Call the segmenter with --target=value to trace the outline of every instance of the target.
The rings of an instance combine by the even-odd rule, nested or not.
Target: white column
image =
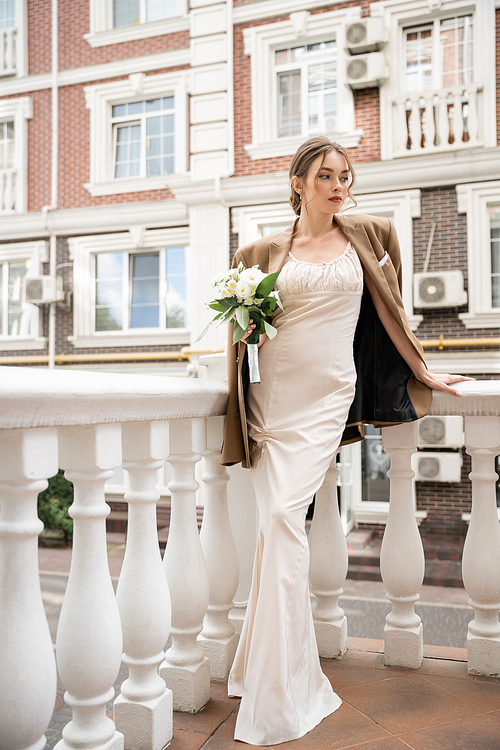
[[[55,428],[39,428],[28,430],[0,430],[0,709],[0,750],[42,750],[46,743],[45,732],[53,712],[56,694],[56,668],[52,642],[42,600],[38,568],[38,536],[44,527],[37,515],[37,495],[47,487],[46,477],[55,475],[58,469],[57,450],[57,432]]]
[[[209,602],[202,633],[198,640],[210,662],[211,680],[226,682],[233,660],[238,640],[234,626],[228,621],[228,614],[231,609],[239,578],[238,557],[228,513],[227,492],[228,472],[219,462],[224,430],[225,417],[213,417],[208,420],[207,429],[207,449],[204,453],[205,469],[202,478],[205,485],[205,499],[203,523],[200,538],[208,570],[209,582]]]
[[[391,459],[391,468],[388,474],[390,481],[390,497],[388,518],[381,549],[380,560],[381,574],[387,589],[387,596],[392,605],[392,610],[387,616],[384,631],[386,665],[419,668],[423,657],[423,630],[420,618],[414,611],[414,604],[418,600],[425,570],[425,561],[422,543],[415,516],[412,481],[414,473],[411,467],[411,458],[417,447],[418,433],[417,421],[382,429],[383,444]]]
[[[172,605],[172,645],[166,653],[160,672],[167,685],[173,691],[174,709],[195,714],[210,698],[210,671],[209,662],[197,640],[208,605],[208,574],[198,532],[196,513],[196,491],[199,485],[195,478],[195,467],[206,445],[205,419],[176,419],[170,421],[170,452],[168,458],[172,468],[172,479],[168,486],[171,492],[171,515],[169,535],[164,558]]]
[[[344,592],[342,587],[347,575],[348,563],[347,544],[340,516],[337,492],[337,481],[339,474],[335,456],[325,477],[323,485],[316,495],[314,514],[309,534],[310,558],[309,575],[312,591],[316,598],[316,604],[313,612],[317,642],[320,656],[327,658],[342,658],[347,649],[347,619],[338,602],[340,595]]]
[[[113,686],[120,668],[122,649],[122,637],[120,619],[109,571],[107,555],[105,521],[110,507],[105,503],[104,484],[112,475],[112,468],[121,464],[121,436],[119,423],[80,427],[63,427],[59,434],[60,464],[69,480],[74,483],[75,499],[69,511],[74,520],[73,551],[67,589],[60,616],[57,637],[57,658],[59,673],[66,689],[65,700],[73,709],[73,717],[63,730],[63,738],[56,746],[58,750],[76,750],[96,748],[100,750],[123,750],[123,735],[116,731],[114,722],[106,716],[106,704],[113,699],[115,692]]]
[[[474,609],[475,618],[469,623],[467,641],[469,674],[500,676],[500,624],[498,618],[500,607],[500,529],[496,504],[495,483],[498,477],[495,471],[495,458],[500,452],[500,418],[496,416],[470,416],[465,418],[465,448],[472,458],[472,508],[470,522],[463,553],[462,569],[464,585],[470,597],[469,602]]]
[[[421,136],[422,132],[420,114],[420,94],[416,93],[411,96],[411,109],[410,126],[411,148],[411,152],[421,152]]]
[[[121,692],[114,704],[114,718],[117,729],[123,733],[125,740],[125,750],[161,750],[172,739],[173,713],[171,692],[157,671],[164,658],[164,647],[169,637],[171,616],[169,591],[158,542],[156,516],[156,504],[160,496],[155,487],[157,471],[163,467],[163,460],[168,454],[168,422],[161,422],[127,423],[122,426],[123,466],[129,473],[129,488],[124,497],[128,504],[128,525],[126,549],[117,591],[117,598],[123,630],[124,662],[129,668],[129,678],[122,683]]]

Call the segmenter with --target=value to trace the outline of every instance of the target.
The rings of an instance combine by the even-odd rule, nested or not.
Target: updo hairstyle
[[[351,181],[348,188],[348,195],[356,206],[356,201],[350,190],[354,186],[355,174],[350,159],[345,148],[325,136],[317,136],[308,140],[299,146],[292,160],[289,172],[289,176],[290,184],[293,177],[295,176],[302,180],[305,180],[312,164],[316,160],[318,156],[323,155],[322,166],[327,153],[331,151],[335,151],[345,157],[351,177]],[[291,191],[289,202],[295,214],[300,216],[301,208],[301,197],[291,185]]]

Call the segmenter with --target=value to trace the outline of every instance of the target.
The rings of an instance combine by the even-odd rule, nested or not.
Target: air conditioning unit
[[[32,304],[45,304],[64,300],[63,281],[62,276],[53,276],[46,275],[35,277],[29,277],[25,279],[25,301]]]
[[[388,79],[388,64],[384,53],[380,52],[375,52],[367,54],[354,56],[350,58],[346,58],[346,82],[353,89],[357,89],[381,85]]]
[[[454,482],[459,483],[461,479],[462,456],[461,453],[431,452],[424,451],[413,454],[412,459],[412,468],[415,473],[415,481],[442,482]]]
[[[418,446],[425,448],[451,448],[458,449],[462,447],[464,442],[463,427],[463,418],[460,416],[426,416],[418,421]]]
[[[357,55],[363,53],[377,51],[381,50],[385,45],[387,41],[383,17],[368,17],[351,23],[346,26],[346,43],[345,50],[352,55]]]
[[[433,308],[458,307],[467,303],[467,294],[464,290],[464,284],[463,273],[458,270],[456,271],[419,273],[414,274],[414,306],[417,308]]]

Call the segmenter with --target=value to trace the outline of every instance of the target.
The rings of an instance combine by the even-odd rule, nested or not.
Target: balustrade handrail
[[[493,416],[500,416],[500,380],[483,380],[481,381],[467,381],[457,384],[456,388],[462,393],[460,397],[441,391],[433,391],[432,403],[429,415]]]
[[[224,381],[199,379],[76,371],[70,372],[5,366],[0,368],[0,398],[2,405],[0,416],[0,429],[7,429],[150,421],[201,417],[220,416],[225,414],[227,401],[227,385]]]

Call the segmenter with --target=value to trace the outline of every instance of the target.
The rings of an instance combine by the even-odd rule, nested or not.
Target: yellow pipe
[[[424,348],[431,347],[436,347],[441,350],[447,347],[483,346],[500,346],[500,338],[496,337],[478,338],[445,339],[443,335],[440,335],[438,339],[434,339],[420,340],[420,342]]]
[[[69,354],[61,353],[55,357],[55,364],[61,364],[91,362],[130,361],[147,361],[156,360],[179,361],[191,361],[191,354],[209,354],[213,353],[213,349],[192,349],[185,347],[179,351],[123,353]],[[4,356],[0,356],[0,365],[17,364],[48,364],[50,358],[46,355],[26,355]]]

